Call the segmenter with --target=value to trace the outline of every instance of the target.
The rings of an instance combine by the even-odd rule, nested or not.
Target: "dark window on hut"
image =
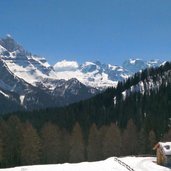
[[[170,146],[168,145],[163,146],[165,147],[165,149],[169,150],[170,148]]]

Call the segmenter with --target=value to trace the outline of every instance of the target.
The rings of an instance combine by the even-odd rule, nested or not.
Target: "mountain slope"
[[[9,96],[8,101],[12,101],[9,103],[15,103],[22,108],[28,110],[44,108],[57,106],[61,106],[69,104],[80,100],[88,98],[92,96],[98,92],[95,88],[88,87],[84,85],[75,79],[66,80],[60,79],[55,78],[55,73],[52,68],[45,59],[34,55],[28,52],[14,40],[10,35],[5,38],[0,40],[0,83],[1,95],[6,99],[5,92],[7,91],[11,93],[16,93],[15,97]],[[6,110],[6,112],[15,111],[15,108],[11,107],[10,109]],[[3,105],[0,109],[0,112],[5,112]],[[3,103],[7,103],[6,100],[1,102]]]

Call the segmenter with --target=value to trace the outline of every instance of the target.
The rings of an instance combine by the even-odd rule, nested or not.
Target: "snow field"
[[[18,167],[6,169],[0,169],[0,171],[128,171],[128,169],[124,167],[116,161],[114,160],[114,156],[103,161],[93,162],[84,162],[80,163],[72,164],[67,163],[63,164],[43,165],[27,166]],[[128,165],[136,171],[171,171],[171,169],[166,167],[160,166],[156,164],[156,158],[154,157],[124,157],[118,159]]]

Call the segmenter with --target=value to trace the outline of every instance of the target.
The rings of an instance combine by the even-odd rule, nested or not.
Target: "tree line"
[[[111,156],[117,156],[141,154],[151,154],[153,145],[160,140],[167,140],[171,141],[171,120],[171,63],[167,63],[157,69],[151,68],[136,74],[124,82],[120,82],[116,88],[110,88],[90,99],[64,107],[58,108],[52,108],[44,110],[38,110],[27,112],[22,111],[2,116],[2,119],[0,123],[0,159],[1,167],[8,167],[12,166],[42,163],[58,163],[69,162],[92,161],[104,159]],[[144,93],[137,91],[130,92],[124,99],[122,92],[128,90],[133,86],[138,84],[142,80],[145,89]],[[116,97],[117,102],[114,105],[114,97]],[[151,85],[155,88],[150,88]]]
[[[152,149],[157,141],[154,130],[146,133],[144,129],[138,130],[132,119],[128,121],[127,127],[123,131],[118,127],[116,123],[112,123],[106,127],[105,125],[98,128],[96,124],[92,124],[89,130],[87,140],[78,121],[74,126],[71,132],[69,132],[65,129],[61,129],[59,126],[49,122],[45,123],[41,129],[39,130],[33,127],[31,123],[27,122],[21,122],[18,117],[14,116],[10,116],[7,121],[1,119],[0,124],[0,161],[1,167],[10,167],[24,165],[44,164],[63,163],[68,162],[73,163],[85,161],[96,161],[105,159],[112,156],[121,156],[141,154],[153,154]],[[171,130],[164,136],[165,140],[171,140]]]

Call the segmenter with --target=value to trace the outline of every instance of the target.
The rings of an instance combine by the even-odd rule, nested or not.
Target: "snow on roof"
[[[171,142],[159,142],[159,144],[162,148],[162,149],[166,156],[167,155],[171,155]]]

